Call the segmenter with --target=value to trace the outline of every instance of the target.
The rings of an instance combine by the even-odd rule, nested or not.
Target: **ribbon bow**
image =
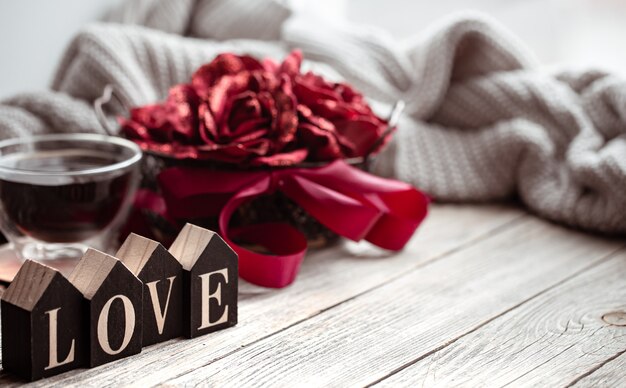
[[[322,224],[337,234],[355,241],[366,240],[384,249],[401,250],[427,214],[428,198],[422,193],[406,183],[374,176],[338,160],[319,168],[292,168],[263,171],[213,171],[201,168],[175,167],[162,171],[158,178],[168,216],[177,219],[217,216],[222,237],[239,254],[239,269],[241,278],[258,285],[278,288],[287,286],[294,281],[307,248],[307,240],[302,233],[290,225],[283,223],[267,223],[229,229],[229,220],[238,207],[256,197],[274,192],[278,190],[294,201]],[[260,245],[274,254],[265,254],[254,252],[234,243],[233,239]]]

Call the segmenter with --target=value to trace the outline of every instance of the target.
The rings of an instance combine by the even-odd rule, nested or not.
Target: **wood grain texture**
[[[237,327],[191,340],[174,340],[143,349],[141,354],[93,369],[71,372],[45,380],[40,384],[88,384],[101,386],[134,383],[141,385],[155,384],[191,371],[263,338],[316,315],[345,301],[390,282],[409,271],[445,255],[476,243],[487,236],[498,233],[503,227],[519,221],[524,215],[519,209],[506,206],[476,206],[434,205],[429,217],[404,251],[395,255],[390,255],[361,244],[343,244],[333,248],[310,253],[305,260],[297,281],[289,287],[279,290],[265,289],[241,282],[239,306],[240,323]],[[9,376],[1,375],[0,384],[13,382]]]
[[[54,277],[58,272],[50,267],[40,264],[31,260],[26,260],[22,266],[16,276],[13,280],[10,287],[7,289],[2,298],[6,302],[12,304],[26,311],[32,311],[33,309],[44,293]]]
[[[230,356],[166,382],[173,385],[209,382],[216,385],[243,386],[247,385],[284,386],[298,385],[343,386],[365,385],[384,377],[415,359],[444,347],[455,339],[516,307],[550,287],[576,274],[616,251],[622,244],[578,233],[535,219],[525,220],[480,243],[416,270],[367,294],[344,303],[302,323],[256,343]]]
[[[117,264],[118,260],[114,257],[94,249],[89,248],[85,253],[68,279],[84,296],[88,300],[92,299],[108,276],[112,269]]]
[[[197,226],[189,223],[187,223],[179,233],[169,249],[170,253],[177,258],[185,270],[190,271],[194,266],[196,262],[201,256],[207,246],[214,236],[215,232]]]
[[[565,282],[543,293],[532,300],[463,337],[441,350],[425,358],[383,381],[377,387],[392,387],[414,385],[431,387],[466,386],[566,386],[578,377],[600,366],[608,359],[618,356],[626,350],[626,321],[623,326],[611,324],[607,314],[626,311],[626,250]],[[617,382],[616,376],[610,376],[607,380]],[[607,373],[616,369],[607,367]]]
[[[592,388],[601,387],[607,387],[612,385],[623,384],[626,382],[626,351],[614,359],[608,361],[595,371],[574,381],[572,385],[577,388],[588,387]]]
[[[139,277],[140,273],[148,263],[153,256],[155,251],[160,245],[158,242],[136,234],[134,233],[130,233],[115,255],[116,258],[123,262],[132,273]]]

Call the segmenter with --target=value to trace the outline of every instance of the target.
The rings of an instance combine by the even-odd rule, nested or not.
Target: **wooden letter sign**
[[[2,363],[4,369],[31,381],[61,373],[82,366],[85,362],[86,336],[83,318],[83,296],[64,276],[54,269],[36,262],[28,260],[22,266],[3,296],[1,304],[2,310]]]
[[[168,251],[182,264],[184,281],[183,291],[184,309],[184,316],[183,335],[192,338],[237,324],[238,260],[237,254],[215,232],[190,224],[186,224]]]
[[[142,345],[142,296],[143,286],[141,282],[122,262],[111,256],[93,249],[89,248],[70,276],[70,280],[78,290],[82,292],[87,302],[86,316],[88,324],[88,366],[93,367],[131,355],[140,353]]]
[[[116,255],[143,283],[143,347],[181,336],[182,332],[183,310],[183,286],[182,265],[160,243],[132,233],[125,241],[118,251]]]
[[[2,333],[2,363],[4,369],[32,381],[83,366],[94,367],[141,352],[142,346],[153,344],[183,335],[192,338],[237,324],[238,272],[238,256],[218,234],[187,223],[168,251],[158,242],[131,233],[117,253],[121,260],[94,249],[88,249],[68,279],[54,269],[29,260],[25,262],[4,294],[1,303]]]

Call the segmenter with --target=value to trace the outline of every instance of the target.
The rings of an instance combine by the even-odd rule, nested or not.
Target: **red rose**
[[[270,60],[260,62],[252,57],[222,54],[196,71],[190,83],[173,86],[165,103],[131,109],[130,118],[121,120],[123,134],[139,143],[145,149],[167,154],[177,158],[190,158],[256,165],[291,165],[305,161],[329,161],[334,159],[361,156],[378,150],[373,148],[386,129],[386,122],[375,115],[359,93],[344,83],[330,83],[312,73],[300,74],[301,53],[295,50],[280,65]]]

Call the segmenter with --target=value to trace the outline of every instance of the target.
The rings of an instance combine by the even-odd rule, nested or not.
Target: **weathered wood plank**
[[[116,385],[134,382],[143,385],[155,384],[200,367],[256,341],[317,314],[348,299],[384,284],[425,263],[494,234],[504,226],[517,222],[524,214],[519,209],[507,206],[432,206],[432,213],[403,253],[392,255],[358,245],[346,244],[313,253],[306,258],[297,281],[290,287],[279,290],[262,289],[243,282],[240,286],[240,322],[238,326],[200,338],[189,340],[174,340],[143,349],[140,355],[92,369],[72,372],[44,380],[40,384],[71,384]],[[10,376],[0,376],[0,384],[14,382]]]
[[[207,382],[212,384],[236,386],[247,385],[285,386],[294,384],[331,385],[335,386],[364,385],[384,377],[409,362],[443,347],[477,327],[503,314],[554,285],[588,268],[614,252],[624,244],[574,232],[536,219],[527,219],[491,238],[418,269],[376,290],[347,302],[222,359],[167,382],[174,385]]]
[[[445,348],[425,358],[383,381],[377,387],[393,387],[417,384],[430,387],[441,386],[502,386],[511,384],[517,386],[565,386],[576,378],[602,365],[606,359],[615,357],[626,350],[626,326],[615,325],[611,318],[618,312],[626,312],[626,250],[608,260],[539,296],[456,341]],[[608,382],[616,385],[620,380],[611,375]]]
[[[619,355],[619,356],[612,360],[610,360],[587,376],[582,376],[578,379],[572,382],[574,387],[578,388],[587,387],[593,388],[602,387],[617,386],[626,384],[626,350]]]

